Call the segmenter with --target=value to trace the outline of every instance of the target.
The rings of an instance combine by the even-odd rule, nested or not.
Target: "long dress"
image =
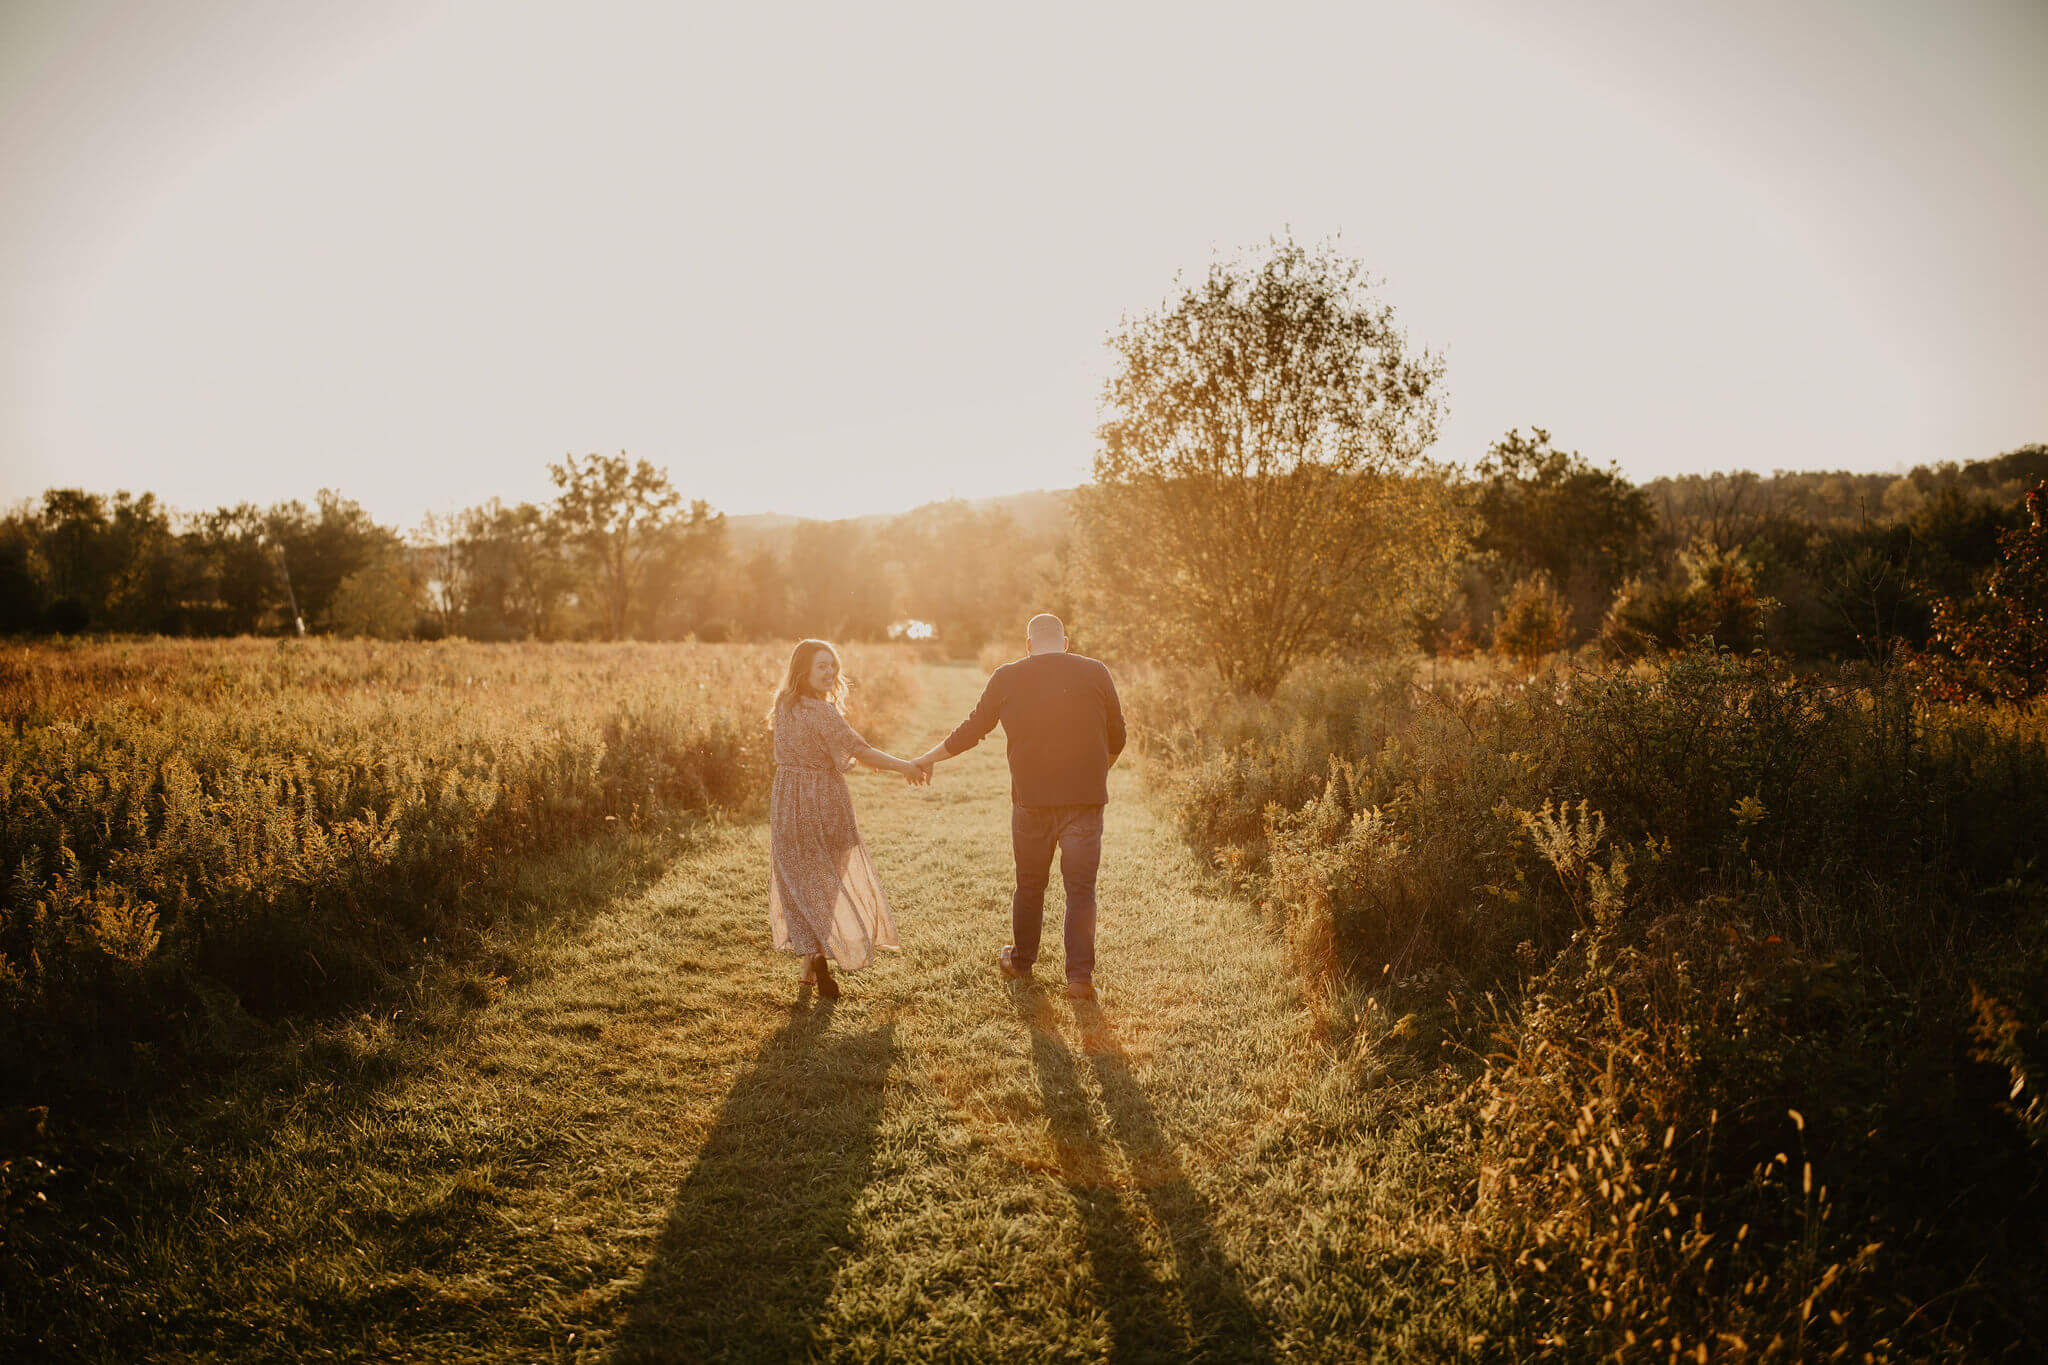
[[[858,970],[870,964],[873,947],[900,949],[888,905],[871,858],[857,827],[851,797],[843,772],[865,742],[834,706],[818,698],[801,698],[778,716],[773,739],[775,766],[769,813],[771,877],[769,911],[774,948],[806,955],[823,951],[843,970]]]

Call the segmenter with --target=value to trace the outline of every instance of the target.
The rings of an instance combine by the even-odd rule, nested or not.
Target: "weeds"
[[[1490,1267],[1514,1293],[1513,1353],[1567,1359],[1788,1358],[1919,1355],[2042,1340],[2048,1326],[2026,1285],[2039,1273],[2048,1202],[2040,1141],[2042,911],[2048,892],[2032,842],[2048,824],[2048,730],[2040,714],[1929,703],[1897,671],[1802,679],[1773,659],[1701,649],[1666,662],[1546,674],[1525,684],[1482,678],[1423,686],[1400,669],[1318,666],[1261,704],[1206,690],[1195,678],[1148,679],[1139,696],[1176,691],[1175,724],[1143,738],[1185,835],[1260,904],[1284,935],[1324,1032],[1370,1031],[1372,1053],[1399,1046],[1464,1070],[1477,1181],[1460,1253]]]

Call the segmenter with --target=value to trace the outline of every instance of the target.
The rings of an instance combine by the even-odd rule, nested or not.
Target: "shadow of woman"
[[[1109,1121],[1110,1137],[1121,1148],[1135,1183],[1169,1247],[1176,1274],[1171,1288],[1156,1275],[1111,1171],[1109,1153],[1075,1057],[1063,1038],[1052,1005],[1038,987],[1019,989],[1020,1010],[1030,1028],[1032,1057],[1062,1177],[1082,1219],[1084,1243],[1112,1332],[1113,1360],[1271,1360],[1270,1338],[1215,1241],[1209,1202],[1194,1188],[1122,1054],[1106,1019],[1092,1002],[1076,1002],[1084,1044]]]
[[[802,1009],[763,1046],[754,1063],[732,1088],[710,1136],[681,1187],[630,1309],[612,1359],[623,1362],[791,1359],[809,1355],[815,1321],[832,1285],[836,1251],[847,1243],[852,1209],[870,1176],[888,1071],[895,1053],[892,1025],[850,1036],[829,1033],[834,1006],[828,1002]]]

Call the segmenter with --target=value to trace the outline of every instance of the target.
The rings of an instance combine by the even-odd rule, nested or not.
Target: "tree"
[[[414,532],[409,547],[413,572],[420,581],[424,618],[436,636],[459,633],[470,606],[474,589],[460,543],[466,520],[458,514],[439,515],[428,512]]]
[[[188,535],[201,566],[204,593],[211,600],[209,629],[228,634],[246,634],[259,630],[273,611],[280,609],[285,598],[276,549],[265,540],[265,514],[253,504],[245,503],[232,507],[222,507],[201,516]]]
[[[27,514],[13,514],[0,519],[0,634],[31,633],[44,627],[45,587],[44,574],[32,517]]]
[[[1494,649],[1515,659],[1524,672],[1533,673],[1541,658],[1564,647],[1567,638],[1568,606],[1545,573],[1539,572],[1514,584],[1504,599],[1493,627]]]
[[[343,579],[334,594],[327,613],[334,629],[340,634],[386,640],[406,639],[414,634],[420,620],[421,586],[403,554],[393,550]]]
[[[322,489],[317,496],[317,515],[295,501],[274,505],[267,514],[266,534],[280,560],[290,594],[302,619],[317,629],[332,626],[330,610],[341,581],[401,550],[402,540],[397,531],[378,525],[362,507],[333,490]]]
[[[634,614],[635,633],[644,638],[679,638],[693,634],[706,639],[725,639],[736,630],[737,587],[726,519],[701,500],[691,502],[687,514],[671,517],[659,530],[650,549],[639,603]]]
[[[527,502],[509,508],[495,500],[464,512],[457,546],[465,592],[461,629],[466,634],[485,639],[552,638],[560,606],[572,587],[572,576],[563,554],[561,527],[542,508]]]
[[[779,639],[790,632],[790,579],[781,559],[771,547],[764,545],[755,549],[742,566],[740,578],[740,624],[743,635],[751,639]]]
[[[855,521],[804,521],[793,531],[788,567],[793,628],[800,633],[834,640],[883,639],[895,616],[895,597],[879,546]]]
[[[103,622],[107,604],[119,568],[104,497],[76,489],[51,489],[44,492],[38,528],[42,560],[49,570],[53,608],[70,629],[83,629],[95,622]]]
[[[1590,630],[1621,584],[1648,563],[1656,517],[1646,493],[1630,484],[1615,468],[1597,469],[1577,453],[1556,450],[1547,431],[1539,427],[1527,438],[1516,428],[1495,443],[1476,470],[1480,522],[1474,546],[1495,556],[1509,582],[1542,574],[1563,595],[1577,624]]]
[[[1775,488],[1765,484],[1753,471],[1742,470],[1731,473],[1690,474],[1655,482],[1664,505],[1661,521],[1669,533],[1685,538],[1681,543],[1704,542],[1722,553],[1738,548],[1750,538],[1757,523],[1771,513],[1770,501]]]
[[[607,611],[610,639],[624,638],[635,594],[653,553],[661,546],[662,533],[682,502],[665,472],[644,460],[630,465],[623,452],[616,458],[593,454],[581,461],[572,455],[548,468],[559,491],[554,513],[568,543],[576,547],[593,567]]]
[[[954,657],[974,658],[990,639],[1017,637],[1034,611],[1044,609],[1039,556],[1048,547],[1026,536],[1010,513],[1000,510],[978,511],[962,500],[951,500],[895,519],[884,538],[903,555],[905,588],[901,608],[905,615],[932,624],[940,641]]]
[[[1256,258],[1215,264],[1156,313],[1127,321],[1109,342],[1116,357],[1092,483],[1077,496],[1077,522],[1096,599],[1124,641],[1156,653],[1212,660],[1232,683],[1268,695],[1298,656],[1340,644],[1389,647],[1401,635],[1418,596],[1442,588],[1462,539],[1448,489],[1422,462],[1440,421],[1442,361],[1428,352],[1411,356],[1388,308],[1373,301],[1361,266],[1331,252],[1277,239]]]
[[[171,516],[149,492],[134,498],[122,491],[114,499],[109,534],[115,571],[105,609],[107,624],[114,629],[142,633],[182,634],[187,630],[191,606],[204,590],[202,567],[173,528]]]

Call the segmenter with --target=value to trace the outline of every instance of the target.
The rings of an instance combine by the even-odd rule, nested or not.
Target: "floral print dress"
[[[858,970],[870,964],[874,947],[900,949],[890,912],[871,858],[857,827],[850,793],[843,774],[865,742],[835,707],[818,698],[801,698],[778,716],[773,738],[775,769],[769,812],[771,876],[769,910],[774,949],[806,955],[825,951],[842,970]]]

